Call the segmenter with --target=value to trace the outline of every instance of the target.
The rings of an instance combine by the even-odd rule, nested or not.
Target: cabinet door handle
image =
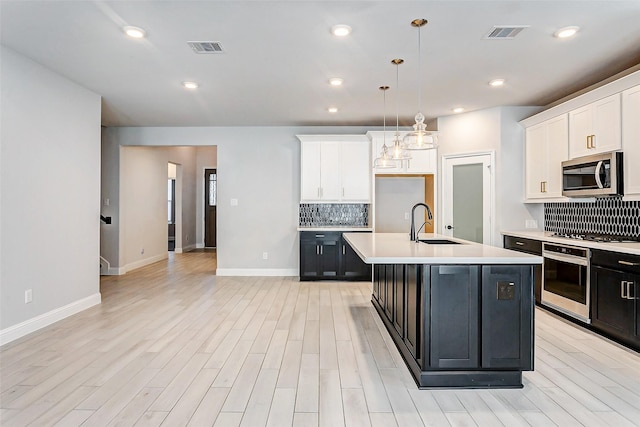
[[[323,255],[323,246],[320,246],[320,255]]]
[[[627,294],[627,299],[632,300],[634,300],[636,296],[632,295],[631,286],[635,285],[634,284],[634,282],[629,281],[625,283],[627,284],[626,288]]]
[[[622,281],[620,282],[621,298],[624,299],[628,299],[627,294],[627,286],[626,288],[627,283],[626,281]]]
[[[540,184],[540,192],[542,193],[544,192],[543,185],[543,181],[541,181]]]
[[[596,148],[596,144],[595,140],[596,136],[595,135],[591,135],[591,148],[594,149]]]
[[[586,138],[586,148],[588,149],[592,148],[590,146],[590,135],[587,135]]]
[[[316,234],[315,237],[318,238],[323,238],[326,236],[323,234]]]
[[[316,254],[319,255],[319,245],[316,245]]]
[[[631,266],[639,266],[640,264],[640,263],[631,262],[623,260],[619,260],[618,263],[622,265]]]
[[[516,241],[515,244],[520,246],[524,246],[524,243],[522,242]]]
[[[345,245],[342,245],[342,254],[345,255],[346,253]]]

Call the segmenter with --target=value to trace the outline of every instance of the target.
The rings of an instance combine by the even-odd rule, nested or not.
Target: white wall
[[[217,260],[217,275],[249,274],[298,275],[298,210],[300,194],[300,144],[295,134],[364,134],[371,128],[351,127],[203,127],[182,128],[160,127],[112,128],[113,136],[121,146],[170,146],[174,145],[217,146],[218,195]],[[238,199],[238,206],[231,206],[230,199]],[[269,252],[269,259],[262,260],[262,252]]]
[[[524,130],[517,122],[537,111],[538,107],[497,107],[440,118],[437,125],[440,135],[439,143],[440,169],[442,164],[440,156],[487,151],[495,151],[495,162],[494,169],[496,188],[494,201],[495,225],[493,240],[494,246],[502,246],[501,230],[517,230],[525,228],[525,220],[534,219],[539,221],[539,226],[543,227],[542,218],[543,214],[541,205],[526,205],[522,203],[524,199]],[[440,217],[442,217],[442,191],[438,191],[438,202]],[[439,188],[441,188],[442,172],[439,168]]]
[[[8,342],[62,318],[100,302],[99,276],[100,184],[100,127],[101,113],[100,96],[83,88],[13,51],[0,46],[1,64],[1,157],[0,180],[2,200],[0,211],[0,342]],[[33,302],[25,304],[25,292],[32,288]]]

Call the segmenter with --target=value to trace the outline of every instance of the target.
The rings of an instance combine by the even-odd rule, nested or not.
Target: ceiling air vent
[[[491,30],[485,37],[487,39],[501,39],[499,40],[508,39],[512,39],[516,37],[522,30],[529,27],[528,25],[521,25],[519,26],[494,26]]]
[[[223,48],[220,42],[214,41],[189,41],[188,44],[193,50],[196,54],[218,54],[224,52]]]

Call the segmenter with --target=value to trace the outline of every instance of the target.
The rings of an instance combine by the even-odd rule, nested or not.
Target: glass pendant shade
[[[399,130],[399,112],[398,114],[399,106],[399,65],[405,61],[402,59],[394,59],[391,61],[396,67],[396,130],[392,148],[392,158],[397,161],[401,162],[410,160],[412,157],[410,153],[406,149],[406,145],[400,137]]]
[[[421,38],[420,29],[429,22],[425,19],[416,19],[411,22],[411,26],[418,28],[418,68],[419,84],[418,93],[419,105],[418,107],[419,111],[415,116],[415,123],[413,126],[414,130],[403,137],[403,141],[407,150],[427,150],[437,148],[437,134],[426,130],[425,117],[421,112],[421,85],[420,83],[422,78],[421,67]]]
[[[375,159],[374,164],[375,169],[388,169],[397,167],[397,162],[392,157],[386,144],[383,144],[381,155]]]
[[[383,92],[383,100],[384,104],[383,111],[383,143],[381,151],[380,156],[374,160],[374,169],[386,169],[395,168],[397,164],[396,160],[392,158],[392,155],[389,148],[386,144],[386,91],[390,88],[387,86],[382,86],[378,88]]]

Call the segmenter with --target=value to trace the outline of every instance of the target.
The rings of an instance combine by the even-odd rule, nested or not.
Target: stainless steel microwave
[[[565,161],[562,162],[563,184],[562,196],[573,197],[593,197],[617,195],[623,195],[623,161],[622,152],[610,152],[601,154],[583,157]]]

